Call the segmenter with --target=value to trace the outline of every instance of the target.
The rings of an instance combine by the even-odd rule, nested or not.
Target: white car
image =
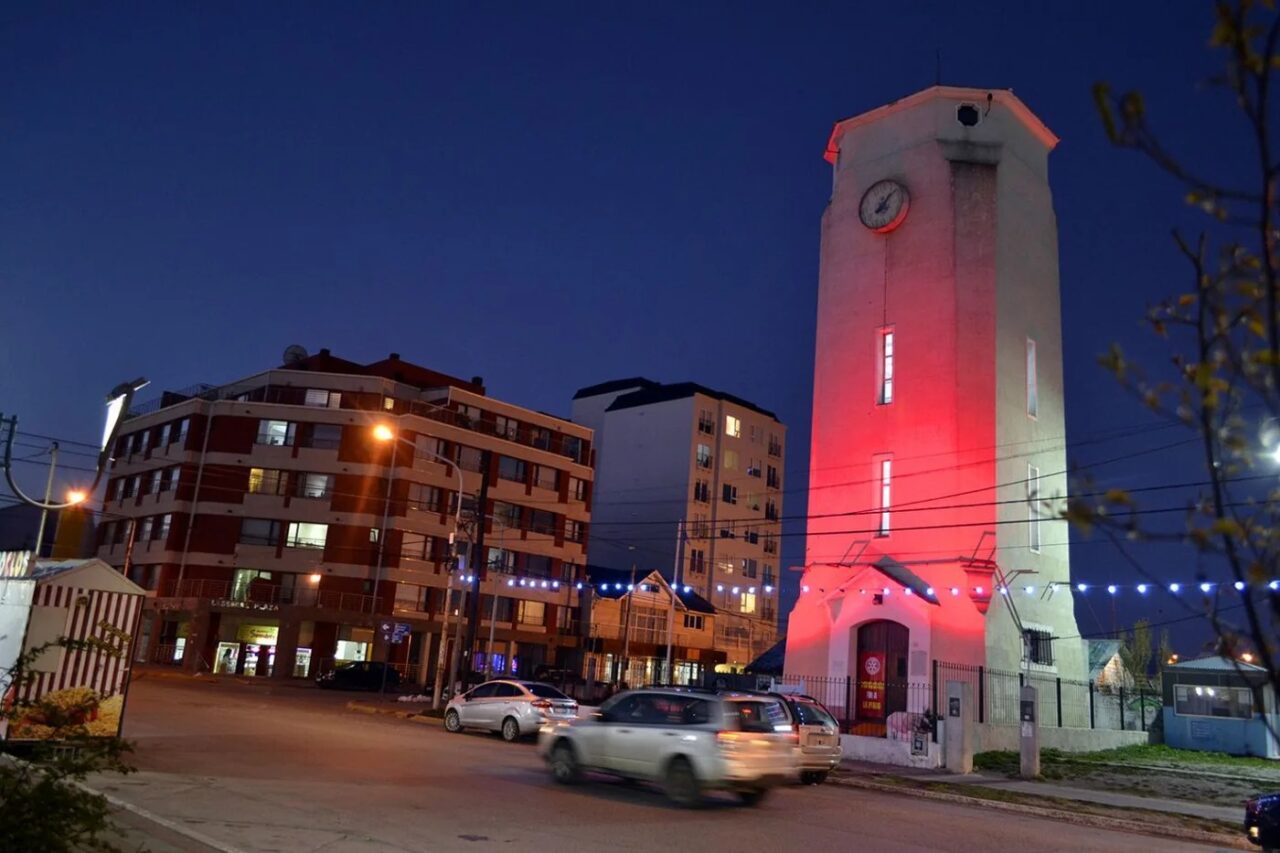
[[[585,771],[597,771],[629,779],[658,783],[673,802],[686,807],[700,803],[704,791],[716,789],[734,791],[748,806],[758,804],[772,787],[793,779],[798,773],[798,741],[788,712],[780,699],[766,695],[664,688],[628,690],[613,697],[589,718],[549,724],[541,728],[538,747],[556,781],[567,785],[581,780]]]
[[[456,733],[470,727],[499,732],[507,742],[536,733],[543,724],[554,721],[575,719],[578,709],[577,702],[552,686],[536,682],[503,679],[486,682],[452,699],[446,706],[444,725],[447,731]]]

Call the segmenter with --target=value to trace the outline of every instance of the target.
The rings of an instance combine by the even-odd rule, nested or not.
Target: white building
[[[825,155],[833,167],[832,196],[822,222],[806,569],[800,597],[789,619],[787,672],[863,679],[874,669],[879,681],[927,679],[932,660],[1082,680],[1086,670],[1072,603],[1066,527],[1043,502],[1066,493],[1061,331],[1056,227],[1046,162],[1058,139],[1011,91],[935,87],[836,124]],[[875,703],[858,691],[858,716],[875,716]]]
[[[717,608],[716,648],[726,655],[721,667],[740,669],[777,641],[784,428],[775,415],[745,400],[692,383],[663,384],[634,377],[579,389],[574,398],[572,420],[593,430],[596,442],[596,477],[593,507],[593,532],[588,551],[589,564],[624,569],[636,566],[641,577],[654,568],[670,578],[679,559],[679,585],[688,585]],[[685,521],[683,542],[678,531],[680,519]]]

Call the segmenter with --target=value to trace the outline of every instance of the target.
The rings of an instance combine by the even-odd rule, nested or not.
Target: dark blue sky
[[[1206,47],[1209,4],[1022,3],[594,4],[421,4],[32,4],[0,14],[0,288],[6,307],[0,345],[0,408],[29,430],[92,441],[99,427],[101,394],[123,378],[146,374],[158,389],[229,380],[275,364],[289,342],[370,361],[391,352],[460,376],[483,375],[493,395],[561,414],[576,387],[624,375],[703,382],[775,409],[790,427],[789,488],[802,488],[807,449],[819,220],[831,182],[822,154],[832,123],[934,83],[937,48],[946,84],[1012,88],[1064,140],[1050,162],[1060,230],[1071,462],[1084,465],[1189,437],[1173,430],[1098,441],[1145,418],[1094,362],[1112,340],[1157,359],[1139,322],[1146,304],[1187,284],[1167,232],[1188,220],[1176,186],[1135,157],[1106,143],[1089,94],[1097,78],[1142,89],[1174,148],[1194,159],[1234,162],[1222,139],[1238,128],[1227,101],[1199,85],[1216,67]],[[1199,479],[1194,456],[1176,448],[1093,469],[1099,481],[1127,485]],[[1109,544],[1083,544],[1072,552],[1078,577],[1137,579]],[[1133,553],[1158,577],[1187,577],[1196,567],[1181,551],[1141,546]],[[1184,611],[1160,598],[1117,617],[1175,618]],[[1083,630],[1112,625],[1109,601],[1081,605]],[[784,514],[803,515],[803,493],[789,490]],[[784,562],[803,562],[801,537],[789,538]]]

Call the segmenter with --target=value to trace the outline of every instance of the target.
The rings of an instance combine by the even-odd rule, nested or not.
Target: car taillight
[[[723,730],[716,733],[716,741],[718,746],[724,748],[732,748],[736,746],[740,738],[740,732]]]
[[[531,703],[532,707],[542,709],[549,709],[552,707],[552,703],[545,699],[538,699]]]

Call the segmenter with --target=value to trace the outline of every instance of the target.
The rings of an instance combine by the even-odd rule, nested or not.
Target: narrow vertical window
[[[1039,553],[1041,549],[1040,496],[1039,470],[1036,466],[1028,465],[1028,472],[1026,484],[1027,490],[1029,542],[1029,547],[1032,552]]]
[[[890,529],[891,493],[891,459],[886,457],[877,460],[878,501],[879,513],[878,536],[888,536]]]
[[[1026,342],[1026,404],[1028,416],[1034,418],[1038,417],[1038,391],[1037,372],[1036,343],[1034,339],[1028,338]]]
[[[882,405],[892,403],[894,388],[894,331],[890,329],[880,330],[878,345],[878,378],[877,403]]]

